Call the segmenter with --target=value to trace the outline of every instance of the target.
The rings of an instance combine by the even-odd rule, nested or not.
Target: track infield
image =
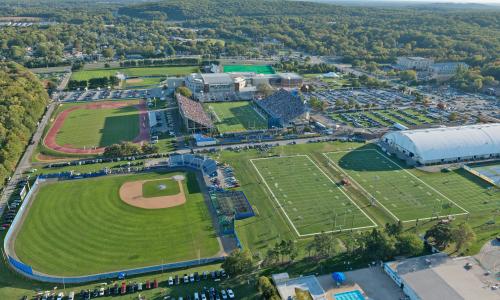
[[[309,236],[325,232],[330,232],[351,229],[363,229],[377,226],[375,222],[359,207],[353,201],[340,186],[330,179],[308,155],[296,155],[277,157],[250,159],[252,164],[278,207],[286,218],[296,234],[300,237]]]
[[[322,154],[330,161],[330,166],[337,171],[347,176],[353,184],[357,185],[366,195],[371,200],[388,212],[394,219],[406,222],[433,218],[467,214],[468,211],[409,171],[404,169],[397,163],[385,155],[374,149],[332,152]]]
[[[55,118],[44,140],[45,146],[52,150],[63,153],[72,154],[101,154],[106,146],[124,141],[140,142],[149,140],[149,127],[147,109],[143,101],[104,101],[72,106],[60,112]]]
[[[98,178],[46,183],[41,186],[14,241],[14,249],[18,258],[38,271],[46,274],[71,276],[92,274],[209,257],[217,255],[220,250],[210,214],[194,173],[175,172],[177,173],[152,173],[132,175],[107,176]],[[182,174],[186,179],[183,183],[187,201],[184,205],[169,208],[152,210],[133,207],[123,202],[119,196],[119,190],[124,182],[159,179]]]

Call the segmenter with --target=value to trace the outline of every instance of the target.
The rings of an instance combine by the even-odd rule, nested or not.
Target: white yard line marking
[[[355,181],[351,176],[344,171],[330,159],[327,155],[330,153],[337,153],[360,152],[366,151],[371,152],[375,152],[398,168],[417,180],[423,184],[427,187],[446,199],[447,200],[452,203],[463,211],[463,213],[459,213],[451,214],[443,216],[437,216],[437,217],[456,216],[467,214],[470,212],[468,211],[449,198],[433,187],[428,184],[418,177],[400,166],[390,158],[384,154],[375,149],[362,149],[364,150],[336,151],[322,153],[333,165],[337,166],[339,171]],[[372,197],[397,220],[400,220],[395,215],[374,197],[367,191],[357,182],[355,183],[368,194]],[[425,220],[435,218],[435,217],[429,217],[425,218],[419,218],[419,220]],[[416,221],[416,219],[411,220],[402,220],[402,222],[407,222]]]
[[[250,161],[256,171],[262,180],[273,197],[276,203],[283,213],[294,230],[297,235],[300,236],[301,236],[297,229],[287,214],[283,207],[279,202],[277,198],[262,175],[256,166],[253,161],[255,159],[251,159]]]
[[[312,162],[314,166],[322,172],[324,176],[342,192],[367,218],[371,221],[373,225],[360,227],[348,228],[336,230],[324,231],[322,232],[326,233],[330,233],[339,232],[347,230],[357,230],[376,227],[378,226],[349,196],[339,187],[335,183],[320,167],[307,155],[303,154],[299,154],[295,155],[279,156],[263,158],[258,158],[250,159],[250,161],[257,173],[260,177],[269,191],[278,207],[283,213],[295,232],[299,237],[304,237],[317,235],[322,233],[320,232],[305,234],[300,234],[295,225],[286,212],[283,206],[280,204],[278,199],[274,193],[261,173],[256,166],[253,161],[262,160],[277,159],[282,158],[305,157]]]
[[[322,153],[328,161],[332,164],[332,168],[333,168],[337,171],[345,175],[349,178],[360,188],[367,194],[372,198],[376,200],[376,202],[384,208],[396,221],[397,221],[401,220],[393,213],[388,209],[375,197],[369,192],[360,184],[346,172],[341,168],[331,159],[327,156],[327,154],[332,152],[327,152],[329,153]]]

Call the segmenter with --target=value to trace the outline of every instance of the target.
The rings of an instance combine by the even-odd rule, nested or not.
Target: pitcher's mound
[[[183,184],[184,176],[180,175],[176,175],[171,178],[166,178],[163,180],[169,180],[173,179],[171,184],[178,184],[179,193],[173,195],[169,195],[152,197],[146,197],[143,193],[143,186],[149,182],[162,181],[158,179],[134,181],[124,183],[120,188],[119,193],[121,200],[130,205],[141,208],[148,209],[158,209],[178,206],[184,204],[186,201]],[[163,184],[159,184],[155,186],[161,191],[162,191],[167,189],[167,185]]]

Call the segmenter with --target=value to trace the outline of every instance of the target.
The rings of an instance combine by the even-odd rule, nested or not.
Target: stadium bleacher
[[[257,106],[269,116],[270,126],[284,127],[290,123],[290,122],[304,114],[305,108],[303,101],[299,95],[283,89],[279,90],[265,99],[256,101]]]
[[[185,154],[181,155],[174,155],[170,156],[169,161],[169,165],[172,167],[187,167],[202,171],[204,174],[211,175],[217,171],[217,165],[215,161],[209,158],[201,156],[190,154]]]
[[[203,107],[200,103],[183,96],[179,94],[175,95],[179,105],[179,111],[181,116],[184,121],[186,129],[193,132],[199,130],[209,129],[213,127],[213,123],[208,114],[204,111]]]

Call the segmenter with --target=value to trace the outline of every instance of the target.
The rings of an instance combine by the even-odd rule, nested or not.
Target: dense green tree
[[[265,276],[260,276],[258,280],[257,287],[262,299],[279,299],[279,297],[275,287],[274,286],[271,282],[269,278]]]
[[[231,275],[236,275],[245,274],[251,271],[253,264],[253,260],[251,254],[248,250],[244,250],[236,249],[231,252],[229,256],[227,256],[222,265],[222,266],[227,273]]]
[[[466,223],[462,223],[451,231],[451,239],[455,244],[456,251],[460,251],[464,248],[468,247],[470,244],[476,240],[476,235],[474,231],[470,226],[470,225]]]
[[[183,96],[190,98],[192,95],[192,91],[188,88],[184,86],[181,86],[176,88],[176,93],[178,93],[182,95]]]
[[[10,176],[30,140],[32,135],[37,127],[37,123],[45,110],[46,106],[49,102],[49,97],[42,84],[37,77],[20,65],[10,62],[0,62],[0,186],[3,186],[4,180]]]
[[[422,253],[424,249],[424,244],[422,240],[416,234],[412,233],[402,233],[404,234],[399,234],[396,238],[395,250],[399,255],[410,256],[414,256],[418,255]]]
[[[361,250],[362,254],[366,259],[375,261],[376,260],[386,260],[392,257],[396,253],[395,248],[395,241],[394,237],[391,237],[384,232],[377,229],[373,229],[372,231],[363,234],[360,239],[360,243],[362,244]]]
[[[452,239],[452,231],[448,223],[438,223],[430,228],[430,229],[426,231],[424,238],[432,245],[441,250],[445,248],[449,244]]]
[[[412,70],[404,70],[406,71],[401,71],[399,74],[401,80],[404,81],[408,82],[412,81],[416,81],[417,79],[417,75],[416,71]]]

